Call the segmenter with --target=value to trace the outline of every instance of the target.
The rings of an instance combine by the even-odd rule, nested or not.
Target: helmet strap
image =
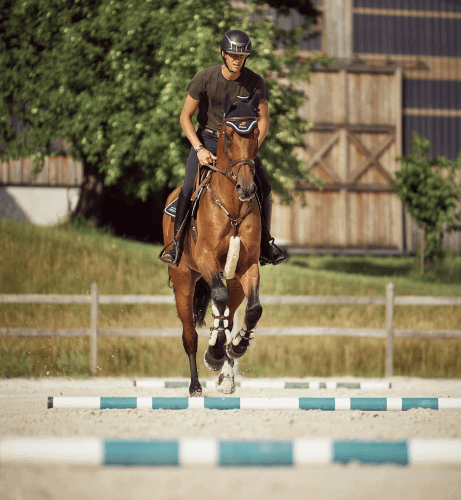
[[[221,54],[224,64],[229,72],[233,74],[236,72],[232,70],[231,70],[227,64],[226,58],[225,56],[226,52],[225,51],[221,51],[224,52],[224,56],[221,52]],[[243,66],[242,67],[243,69]]]
[[[225,56],[224,54],[223,56],[221,52],[222,59],[223,59],[224,64],[229,72],[233,74],[237,72],[232,70],[228,67]],[[249,56],[248,55],[245,59],[241,69],[240,68],[240,72],[242,71],[245,66],[247,60]],[[227,53],[224,50],[222,52]]]

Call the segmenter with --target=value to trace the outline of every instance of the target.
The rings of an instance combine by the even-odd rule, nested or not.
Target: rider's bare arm
[[[259,108],[259,114],[260,114],[258,122],[258,126],[260,133],[258,143],[259,147],[261,145],[268,131],[270,124],[269,109],[267,101],[260,103]]]
[[[180,115],[180,124],[186,136],[195,150],[201,143],[201,142],[197,136],[194,125],[192,121],[192,117],[195,113],[198,107],[200,101],[195,99],[188,95],[185,100],[183,108]],[[200,164],[213,163],[213,156],[206,148],[202,148],[197,154]]]

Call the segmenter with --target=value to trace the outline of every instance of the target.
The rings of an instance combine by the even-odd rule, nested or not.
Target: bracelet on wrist
[[[196,148],[195,147],[195,152],[197,153],[202,149],[205,147],[203,146],[205,145],[201,144]]]

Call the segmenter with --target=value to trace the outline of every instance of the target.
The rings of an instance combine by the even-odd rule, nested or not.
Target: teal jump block
[[[104,465],[141,466],[179,466],[179,440],[154,440],[148,441],[126,440],[105,440],[103,443],[103,461]]]
[[[185,397],[152,397],[152,409],[180,410],[184,409],[188,409],[189,404],[188,402],[189,398]]]
[[[351,398],[351,410],[376,411],[387,411],[387,398]]]
[[[204,399],[204,408],[211,409],[225,410],[234,409],[240,409],[240,398],[219,398],[209,397]]]
[[[376,464],[392,463],[400,465],[407,465],[409,461],[408,448],[407,442],[402,440],[394,441],[370,441],[350,440],[348,441],[335,441],[332,445],[332,462],[345,464],[354,461],[363,463]]]
[[[224,466],[293,466],[293,446],[291,441],[228,441],[224,440],[219,442],[218,461],[219,465]]]
[[[137,409],[137,397],[100,397],[100,409]]]
[[[412,409],[419,408],[425,408],[437,410],[439,409],[438,398],[402,398],[402,410],[405,411]]]
[[[299,408],[303,410],[314,410],[331,411],[335,411],[335,398],[299,398]]]

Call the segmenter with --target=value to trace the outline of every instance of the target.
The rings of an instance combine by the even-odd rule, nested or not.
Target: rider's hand
[[[216,157],[209,151],[205,148],[203,148],[198,151],[197,155],[199,162],[200,165],[208,164],[212,165],[214,160],[216,160]]]

